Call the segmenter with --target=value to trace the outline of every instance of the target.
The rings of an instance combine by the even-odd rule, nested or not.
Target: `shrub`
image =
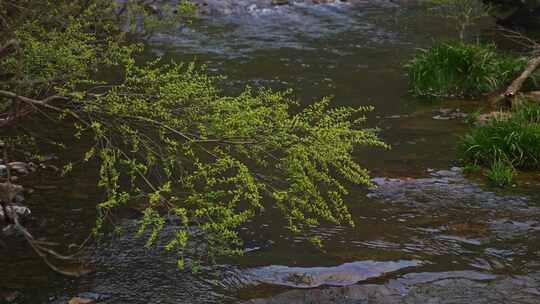
[[[219,256],[244,253],[240,230],[267,209],[279,209],[291,233],[305,233],[316,246],[322,243],[312,231],[315,225],[329,224],[354,226],[354,222],[345,200],[351,185],[372,185],[368,172],[356,161],[355,150],[365,146],[388,147],[378,138],[377,130],[365,126],[365,112],[372,111],[371,107],[335,107],[327,97],[302,109],[291,91],[279,92],[266,89],[246,89],[238,95],[226,96],[218,90],[218,77],[212,77],[192,64],[166,63],[158,59],[138,65],[145,36],[174,23],[192,8],[188,0],[175,1],[176,9],[168,5],[158,5],[164,15],[150,12],[146,1],[72,0],[7,0],[0,0],[0,128],[6,136],[0,137],[2,157],[13,151],[39,157],[44,130],[66,135],[65,130],[79,140],[62,173],[66,175],[78,164],[90,162],[91,176],[98,175],[97,184],[103,190],[102,201],[96,203],[97,218],[93,236],[100,236],[126,205],[133,204],[144,211],[138,232],[146,237],[145,247],[156,246],[159,237],[167,238],[164,249],[179,255],[177,267],[184,267],[184,256],[189,256],[190,268],[196,268],[198,262],[211,262]],[[79,274],[59,269],[48,260],[49,256],[60,257],[33,240],[20,226],[16,225],[39,256],[55,271],[72,276]],[[34,135],[27,140],[37,152],[30,151],[16,142],[30,124]],[[68,151],[61,135],[53,144]],[[3,206],[12,204],[12,195],[4,196]],[[175,230],[173,234],[163,231],[166,225]]]
[[[494,118],[485,125],[476,127],[462,139],[461,148],[461,155],[466,164],[479,164],[485,166],[489,166],[498,161],[503,160],[520,169],[540,169],[540,105],[531,103],[520,106],[512,115],[507,118]]]
[[[413,94],[418,96],[437,97],[472,97],[494,91],[510,81],[512,77],[525,66],[526,62],[523,58],[516,59],[506,55],[498,53],[493,45],[489,45],[458,43],[440,43],[428,49],[422,49],[406,66]]]

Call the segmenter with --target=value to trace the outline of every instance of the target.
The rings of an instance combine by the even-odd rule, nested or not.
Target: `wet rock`
[[[32,166],[29,165],[29,164],[22,162],[12,162],[7,164],[8,167],[15,172],[20,175],[24,175],[28,174],[31,170]]]
[[[539,286],[537,280],[540,276],[538,272],[529,276],[503,277],[472,271],[455,271],[453,272],[431,273],[418,273],[408,274],[400,278],[392,280],[383,285],[370,284],[341,287],[334,287],[322,289],[306,289],[289,291],[271,298],[250,300],[244,304],[263,304],[286,303],[290,304],[311,303],[324,304],[328,303],[353,304],[367,303],[374,304],[418,304],[435,303],[442,304],[446,303],[459,304],[524,303],[528,304],[538,303]]]
[[[540,258],[540,252],[535,244],[540,240],[540,209],[538,192],[518,195],[514,192],[491,188],[464,177],[461,169],[453,168],[449,170],[431,171],[423,178],[374,178],[373,181],[379,188],[370,190],[368,196],[382,213],[381,220],[389,219],[397,219],[400,229],[406,237],[400,240],[395,240],[394,248],[405,248],[409,252],[414,252],[428,260],[434,260],[440,263],[439,256],[444,256],[443,261],[455,261],[475,268],[488,270],[501,269],[509,270],[524,267],[522,261],[528,261]],[[363,242],[364,247],[379,248],[376,242]],[[476,256],[466,256],[472,253]]]
[[[381,177],[373,178],[372,182],[378,186],[370,191],[368,197],[394,204],[402,204],[416,208],[421,207],[422,211],[428,213],[435,209],[440,211],[450,208],[465,207],[490,210],[503,210],[519,212],[523,212],[531,214],[540,214],[540,208],[524,197],[487,190],[484,186],[477,183],[464,177],[461,169],[457,168],[453,168],[450,170],[430,171],[426,177],[418,178],[411,178],[407,177],[399,178],[389,178]]]
[[[496,233],[500,240],[511,240],[520,237],[529,235],[540,232],[540,222],[536,220],[519,221],[515,220],[507,219],[497,219],[489,222],[489,228]]]
[[[92,299],[77,297],[75,297],[70,300],[69,300],[68,304],[94,304],[97,302]]]
[[[435,111],[434,112],[435,115],[432,118],[436,120],[448,120],[463,119],[467,117],[468,116],[465,112],[464,114],[460,109],[442,108]]]
[[[21,219],[27,218],[31,216],[31,210],[28,208],[24,206],[15,205],[11,205],[6,207],[8,214],[12,211],[16,213]],[[0,221],[4,221],[5,220],[5,216],[4,212],[1,207],[0,210]]]
[[[245,275],[255,282],[269,284],[286,286],[298,288],[311,288],[324,285],[335,286],[342,286],[354,284],[361,281],[382,276],[387,273],[394,272],[407,268],[419,266],[421,263],[418,261],[407,261],[403,260],[394,262],[364,261],[348,263],[333,267],[301,267],[271,266],[253,269],[247,272]]]
[[[93,292],[82,292],[84,293],[79,293],[78,296],[79,298],[83,298],[92,300],[96,302],[101,302],[107,300],[111,298],[109,295],[101,294]]]
[[[0,201],[7,202],[12,202],[16,196],[22,192],[24,188],[20,185],[9,183],[0,183]]]

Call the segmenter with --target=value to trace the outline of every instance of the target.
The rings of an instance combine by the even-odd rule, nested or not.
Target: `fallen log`
[[[540,64],[540,56],[530,60],[528,65],[527,67],[518,78],[515,79],[512,83],[507,89],[504,94],[506,98],[511,100],[515,98],[517,93],[520,91],[524,83],[538,67]]]
[[[522,94],[527,100],[535,102],[540,102],[540,91],[532,91],[523,93]]]
[[[495,98],[492,104],[496,106],[504,102],[504,106],[513,107],[517,101],[517,97],[524,83],[536,70],[540,65],[540,55],[530,60],[527,66],[523,72],[516,78],[504,92],[504,93]]]

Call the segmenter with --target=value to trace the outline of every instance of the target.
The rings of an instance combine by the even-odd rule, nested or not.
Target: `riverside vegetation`
[[[423,50],[406,66],[411,83],[411,89],[413,94],[426,97],[451,98],[477,97],[483,94],[490,93],[509,83],[515,75],[524,69],[527,63],[526,58],[517,58],[498,52],[495,45],[458,42],[441,42],[428,49]]]
[[[204,69],[190,63],[164,62],[158,59],[148,63],[138,63],[136,57],[143,49],[143,39],[168,22],[186,22],[195,8],[187,1],[180,1],[177,7],[161,8],[159,15],[143,1],[8,1],[0,2],[1,39],[0,44],[0,106],[3,158],[7,171],[3,176],[1,202],[4,223],[20,231],[34,250],[53,270],[71,276],[80,275],[56,266],[54,260],[66,258],[35,239],[23,226],[15,209],[15,197],[23,188],[13,183],[13,160],[38,163],[45,161],[40,151],[42,147],[65,149],[70,144],[86,147],[77,160],[64,164],[63,174],[67,176],[76,165],[98,164],[97,185],[104,190],[103,201],[96,202],[97,218],[93,236],[99,236],[118,210],[135,203],[143,212],[139,233],[147,235],[146,247],[152,247],[166,223],[178,227],[164,249],[178,255],[178,268],[195,268],[199,262],[212,262],[217,256],[243,254],[238,229],[268,208],[280,210],[291,232],[309,234],[309,228],[326,222],[338,225],[355,225],[344,201],[349,184],[371,186],[369,174],[352,156],[353,150],[363,146],[387,147],[377,136],[377,130],[363,127],[365,112],[372,111],[370,107],[332,107],[327,98],[301,109],[291,93],[247,88],[237,96],[224,96],[217,87],[219,77],[209,77]],[[44,122],[51,128],[67,128],[78,143],[49,140],[40,136],[39,127],[29,135],[25,133],[27,125],[39,125]],[[120,81],[110,82],[101,77],[108,70],[122,75]],[[204,234],[203,244],[193,245],[192,233]],[[310,236],[314,244],[321,245],[318,237]]]
[[[438,42],[430,48],[421,50],[406,66],[413,94],[429,98],[478,98],[496,94],[516,79],[502,96],[506,98],[494,98],[499,101],[506,99],[506,106],[511,105],[511,110],[487,116],[487,122],[478,124],[461,141],[460,148],[462,160],[466,167],[475,170],[486,168],[485,175],[494,184],[500,186],[511,186],[516,169],[529,170],[538,170],[540,158],[540,108],[534,93],[520,95],[518,91],[526,80],[529,86],[536,87],[538,75],[536,71],[538,64],[538,45],[534,40],[516,32],[505,30],[515,40],[521,44],[525,44],[530,51],[526,55],[502,53],[494,44],[477,42],[472,43],[464,41],[466,27],[471,25],[474,21],[484,16],[486,11],[491,11],[492,7],[478,1],[450,1],[430,1],[430,6],[458,23],[460,42]],[[459,25],[459,20],[469,20],[466,24]],[[505,7],[513,3],[496,3]],[[491,106],[505,107],[499,103]]]

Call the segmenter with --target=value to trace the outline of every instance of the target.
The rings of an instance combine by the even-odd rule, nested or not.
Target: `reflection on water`
[[[197,275],[176,270],[176,258],[160,251],[143,249],[142,240],[130,235],[106,238],[92,257],[99,269],[96,273],[77,281],[70,281],[51,273],[22,242],[8,251],[0,246],[0,268],[7,277],[0,287],[24,292],[21,302],[32,303],[49,302],[66,303],[63,297],[89,291],[111,296],[109,303],[222,303],[267,298],[252,303],[304,303],[301,299],[318,303],[362,303],[372,298],[377,303],[397,303],[402,299],[410,299],[409,303],[444,303],[448,299],[456,299],[455,303],[471,303],[478,298],[494,299],[487,294],[505,293],[525,285],[519,295],[524,303],[532,303],[540,272],[540,186],[533,181],[527,188],[517,188],[512,193],[492,191],[464,177],[458,169],[439,171],[456,165],[455,147],[457,139],[468,127],[459,119],[442,121],[431,118],[440,106],[425,105],[407,95],[407,81],[402,67],[418,47],[430,45],[432,37],[444,37],[449,30],[441,21],[425,15],[416,7],[384,1],[354,1],[361,4],[279,6],[275,8],[253,9],[244,14],[231,14],[198,20],[190,27],[178,27],[155,37],[150,47],[153,52],[178,60],[194,60],[207,64],[211,72],[228,76],[222,85],[225,92],[237,92],[246,85],[294,89],[300,101],[306,104],[327,95],[334,96],[335,103],[343,105],[374,105],[377,109],[370,117],[370,124],[381,127],[383,138],[394,147],[389,151],[357,151],[357,158],[371,170],[379,187],[375,190],[353,189],[349,203],[357,227],[325,227],[314,230],[326,243],[323,251],[307,245],[304,238],[289,235],[274,209],[245,229],[246,257],[224,261],[220,266],[205,268]],[[81,241],[93,223],[94,215],[92,205],[102,197],[93,186],[94,179],[81,170],[69,180],[46,180],[41,183],[59,186],[56,191],[39,191],[28,201],[35,217],[32,230],[65,245]],[[302,285],[316,286],[338,281],[350,283],[367,280],[369,284],[295,291],[278,285]],[[136,223],[127,219],[123,226],[129,232]],[[509,296],[507,304],[517,299]],[[409,176],[392,179],[387,176]]]

